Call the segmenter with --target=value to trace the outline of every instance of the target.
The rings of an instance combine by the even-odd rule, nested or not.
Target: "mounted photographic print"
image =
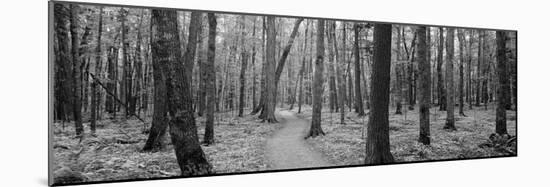
[[[517,156],[517,31],[431,25],[275,15],[85,3],[49,1],[49,182],[52,186],[96,183],[298,170]]]

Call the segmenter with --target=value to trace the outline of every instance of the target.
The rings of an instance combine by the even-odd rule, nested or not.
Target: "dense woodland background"
[[[54,128],[55,176],[65,177],[60,182],[109,180],[265,170],[270,168],[263,146],[271,134],[283,127],[276,111],[289,110],[312,122],[306,137],[307,142],[324,154],[335,165],[372,164],[410,161],[516,155],[515,137],[517,98],[516,32],[407,25],[397,25],[315,19],[305,19],[130,8],[54,4]],[[91,130],[85,134],[85,127]]]

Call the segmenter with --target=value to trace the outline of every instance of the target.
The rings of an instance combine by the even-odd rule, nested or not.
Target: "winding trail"
[[[310,124],[306,121],[295,116],[293,112],[287,111],[277,111],[277,117],[280,122],[284,122],[284,127],[275,133],[272,137],[267,140],[267,145],[266,150],[268,159],[270,163],[270,169],[276,169],[274,170],[285,169],[307,168],[332,166],[319,152],[314,150],[305,142],[304,138],[309,128]]]

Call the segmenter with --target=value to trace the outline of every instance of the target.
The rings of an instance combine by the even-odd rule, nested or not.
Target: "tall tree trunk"
[[[266,45],[266,70],[265,68],[266,80],[265,85],[267,89],[266,92],[265,110],[266,114],[265,118],[263,118],[263,122],[273,123],[277,122],[274,114],[275,110],[275,106],[276,100],[275,98],[277,90],[275,76],[276,76],[275,69],[275,61],[276,63],[275,57],[276,53],[275,46],[276,39],[275,22],[275,17],[269,15],[267,18],[266,32],[267,36],[266,35],[267,40]]]
[[[185,68],[185,74],[186,78],[189,82],[190,85],[192,85],[192,79],[194,63],[198,41],[198,36],[199,38],[202,28],[202,13],[200,12],[195,11],[191,12],[191,18],[189,27],[189,31],[185,53],[183,53],[183,60]],[[191,86],[189,90],[190,94],[194,93]]]
[[[316,57],[314,73],[313,92],[313,98],[312,115],[311,126],[307,135],[306,138],[313,137],[313,138],[320,135],[325,135],[322,129],[321,124],[322,101],[323,89],[324,91],[323,84],[324,80],[323,79],[324,63],[323,65],[325,46],[324,48],[325,21],[322,19],[317,19],[317,29],[316,52]]]
[[[517,111],[517,45],[517,32],[508,32],[508,47],[509,57],[507,57],[509,60],[508,64],[510,65],[509,70],[510,68],[510,74],[508,75],[510,78],[510,98],[513,105],[513,109]]]
[[[416,31],[418,37],[417,50],[418,70],[420,74],[420,81],[419,79],[420,87],[418,88],[419,96],[419,137],[418,141],[423,144],[428,146],[430,143],[430,121],[429,117],[430,113],[431,84],[431,72],[430,65],[429,56],[427,56],[427,41],[426,36],[429,32],[427,34],[425,26],[419,26]]]
[[[389,97],[391,58],[391,42],[392,28],[391,24],[375,24],[373,37],[375,46],[374,53],[374,61],[372,70],[371,89],[371,108],[367,131],[366,150],[365,164],[381,164],[394,162],[394,159],[390,151],[389,130]]]
[[[304,98],[303,88],[304,84],[303,82],[305,74],[306,68],[306,58],[307,54],[306,54],[308,39],[309,21],[308,21],[306,25],[306,28],[304,34],[304,44],[302,62],[302,66],[300,71],[299,80],[299,87],[298,106],[298,113],[301,113],[302,109],[302,106]]]
[[[459,29],[457,32],[459,41],[459,61],[460,59],[459,66],[459,93],[459,115],[463,116],[467,116],[464,113],[464,64],[464,42],[465,40],[463,30]]]
[[[445,91],[442,68],[443,62],[443,52],[444,42],[443,31],[444,33],[443,27],[439,27],[439,43],[438,47],[437,68],[437,83],[439,99],[438,103],[439,105],[439,110],[442,111],[446,110],[446,98]]]
[[[265,17],[266,16],[262,17],[262,67],[260,75],[261,75],[260,80],[260,97],[258,105],[254,107],[250,114],[253,115],[263,110],[265,105],[266,87],[265,83],[266,79],[265,71],[266,65],[266,43],[265,39],[266,33],[266,21]]]
[[[446,82],[447,110],[446,108],[447,114],[446,122],[444,128],[445,129],[456,130],[455,126],[454,111],[455,104],[454,91],[454,66],[453,68],[454,60],[454,28],[447,28],[446,49],[446,64],[445,68],[446,72]]]
[[[469,34],[468,45],[468,55],[467,74],[467,90],[466,95],[470,111],[472,108],[472,85],[471,87],[472,81],[472,59],[473,53],[472,49],[473,39],[473,31],[470,30]]]
[[[57,42],[56,65],[58,68],[58,73],[55,74],[57,80],[59,80],[58,85],[60,87],[59,91],[60,93],[55,92],[56,97],[56,101],[62,101],[57,104],[61,105],[58,107],[64,112],[60,112],[63,120],[67,120],[67,115],[69,115],[73,104],[71,100],[73,92],[72,80],[71,53],[69,48],[70,44],[69,35],[69,31],[68,26],[70,17],[70,10],[63,4],[59,3],[55,3],[54,7],[54,11],[55,31]]]
[[[240,41],[241,47],[241,61],[242,61],[240,73],[240,84],[239,105],[239,111],[238,116],[242,118],[244,110],[245,102],[245,90],[246,78],[246,74],[248,63],[248,54],[246,50],[245,43],[246,32],[245,29],[245,17],[243,14],[241,17],[241,43]]]
[[[361,75],[360,62],[359,37],[360,29],[358,24],[354,24],[354,54],[355,64],[354,62],[355,68],[355,111],[358,115],[359,116],[364,116],[365,114],[363,107],[363,102],[361,88]]]
[[[78,5],[70,4],[70,29],[72,45],[71,51],[72,57],[72,85],[72,102],[73,118],[75,126],[76,134],[78,136],[82,136],[83,134],[82,116],[81,111],[81,92],[82,80],[81,63],[79,53],[79,48],[80,40],[78,32],[79,26],[78,14],[80,7]]]
[[[208,50],[207,47],[207,43],[205,46],[205,42],[203,39],[204,37],[202,36],[206,29],[201,29],[201,30],[200,34],[196,37],[198,37],[197,42],[198,40],[197,62],[199,70],[199,77],[197,81],[198,83],[198,88],[196,92],[197,96],[197,115],[202,117],[204,113],[206,108],[206,82],[207,72],[212,70],[206,69],[205,64],[206,64],[205,57],[205,52],[206,54]]]
[[[92,135],[93,134],[95,134],[96,130],[96,123],[97,117],[99,110],[99,99],[100,93],[98,89],[97,88],[97,84],[95,80],[92,83],[91,107],[92,111],[91,112],[91,121],[90,126]],[[96,56],[95,60],[96,64],[95,69],[95,75],[99,77],[101,77],[100,73],[101,73],[102,66],[101,57],[101,43],[102,27],[102,23],[103,7],[100,7],[99,16],[98,27],[96,51]]]
[[[206,80],[205,84],[206,92],[206,119],[204,140],[203,142],[208,145],[214,143],[214,122],[215,88],[215,71],[208,71],[206,75]],[[210,70],[214,69],[215,65],[216,35],[216,30],[217,24],[216,17],[214,13],[208,13],[209,32],[208,33],[208,42],[207,61],[205,65],[205,68]]]
[[[329,54],[328,55],[328,62],[327,67],[328,65],[329,91],[329,103],[330,111],[331,113],[337,111],[337,97],[336,84],[335,69],[334,67],[336,63],[334,52],[336,49],[332,48],[334,47],[335,40],[333,36],[334,31],[333,30],[333,21],[328,21],[328,24],[326,32],[327,38],[327,46]]]
[[[275,105],[276,101],[279,81],[289,53],[299,29],[300,24],[303,20],[302,18],[298,18],[295,22],[294,26],[289,39],[287,43],[282,52],[281,56],[278,61],[277,64],[275,72],[274,81],[275,86],[273,90],[275,90],[274,101],[273,103],[265,102],[264,101],[264,106],[262,110],[263,115],[260,115],[260,119],[267,120],[268,116],[272,115],[274,116],[274,114],[264,113],[265,111],[264,110],[268,108],[267,104],[271,104]],[[274,47],[276,42],[275,40],[273,43]],[[269,110],[274,113],[274,108],[273,110]],[[274,52],[274,55],[276,55],[276,52]],[[270,107],[275,108],[275,106]],[[274,33],[277,31],[273,31]],[[269,83],[267,86],[269,87]],[[274,117],[272,118],[275,119]]]
[[[256,42],[254,42],[252,46],[252,56],[251,63],[253,76],[252,74],[252,105],[253,109],[256,105],[257,107],[257,100],[256,95],[257,95],[256,91],[257,87],[256,68],[256,63],[255,65],[256,59]],[[255,39],[256,39],[256,18],[254,18],[253,25],[252,38]]]
[[[395,114],[402,114],[402,110],[401,112],[402,106],[402,89],[403,91],[401,80],[402,82],[402,77],[401,70],[400,66],[401,66],[400,62],[401,58],[401,37],[402,39],[401,32],[400,33],[401,28],[400,26],[396,26],[397,30],[397,34],[396,49],[397,47],[396,54],[396,63],[394,68],[396,77],[394,86],[395,84],[396,109]]]
[[[192,108],[192,97],[189,90],[190,85],[186,75],[185,68],[181,61],[180,42],[177,29],[177,14],[175,10],[154,10],[152,12],[153,35],[152,56],[154,64],[160,64],[164,76],[166,76],[166,83],[167,89],[165,95],[168,99],[168,112],[170,117],[168,121],[170,128],[170,134],[182,176],[201,175],[212,173],[212,167],[208,162],[203,151],[199,144],[195,120]],[[187,50],[188,52],[190,47],[196,44],[188,44]],[[193,58],[187,58],[187,60],[193,60]],[[183,63],[192,63],[187,61]]]
[[[345,53],[345,41],[342,47],[342,52],[340,55],[338,51],[336,29],[336,22],[333,22],[331,31],[333,36],[332,37],[334,41],[335,61],[337,81],[338,83],[338,98],[337,96],[338,102],[338,109],[340,113],[340,123],[344,125],[345,111],[345,91],[346,93],[345,85],[345,81],[342,70],[342,66],[344,62],[345,61],[343,57]],[[343,36],[345,39],[345,29],[343,29]]]
[[[481,95],[480,92],[480,84],[482,80],[481,79],[481,73],[482,55],[482,48],[483,44],[482,37],[482,30],[478,30],[478,54],[477,58],[476,77],[476,97],[475,106],[480,106]]]
[[[506,86],[509,85],[509,78],[507,74],[507,70],[506,47],[506,31],[496,31],[497,53],[497,65],[498,87],[496,117],[496,133],[500,135],[509,134],[507,133],[506,116],[506,107],[507,101],[506,95],[508,90],[506,90]]]

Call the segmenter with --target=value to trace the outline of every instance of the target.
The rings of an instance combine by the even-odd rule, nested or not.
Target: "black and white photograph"
[[[519,138],[517,134],[518,104],[518,39],[516,30],[384,22],[311,17],[186,9],[49,1],[48,72],[49,82],[49,185],[71,185],[110,182],[317,169],[506,157],[516,157]]]

